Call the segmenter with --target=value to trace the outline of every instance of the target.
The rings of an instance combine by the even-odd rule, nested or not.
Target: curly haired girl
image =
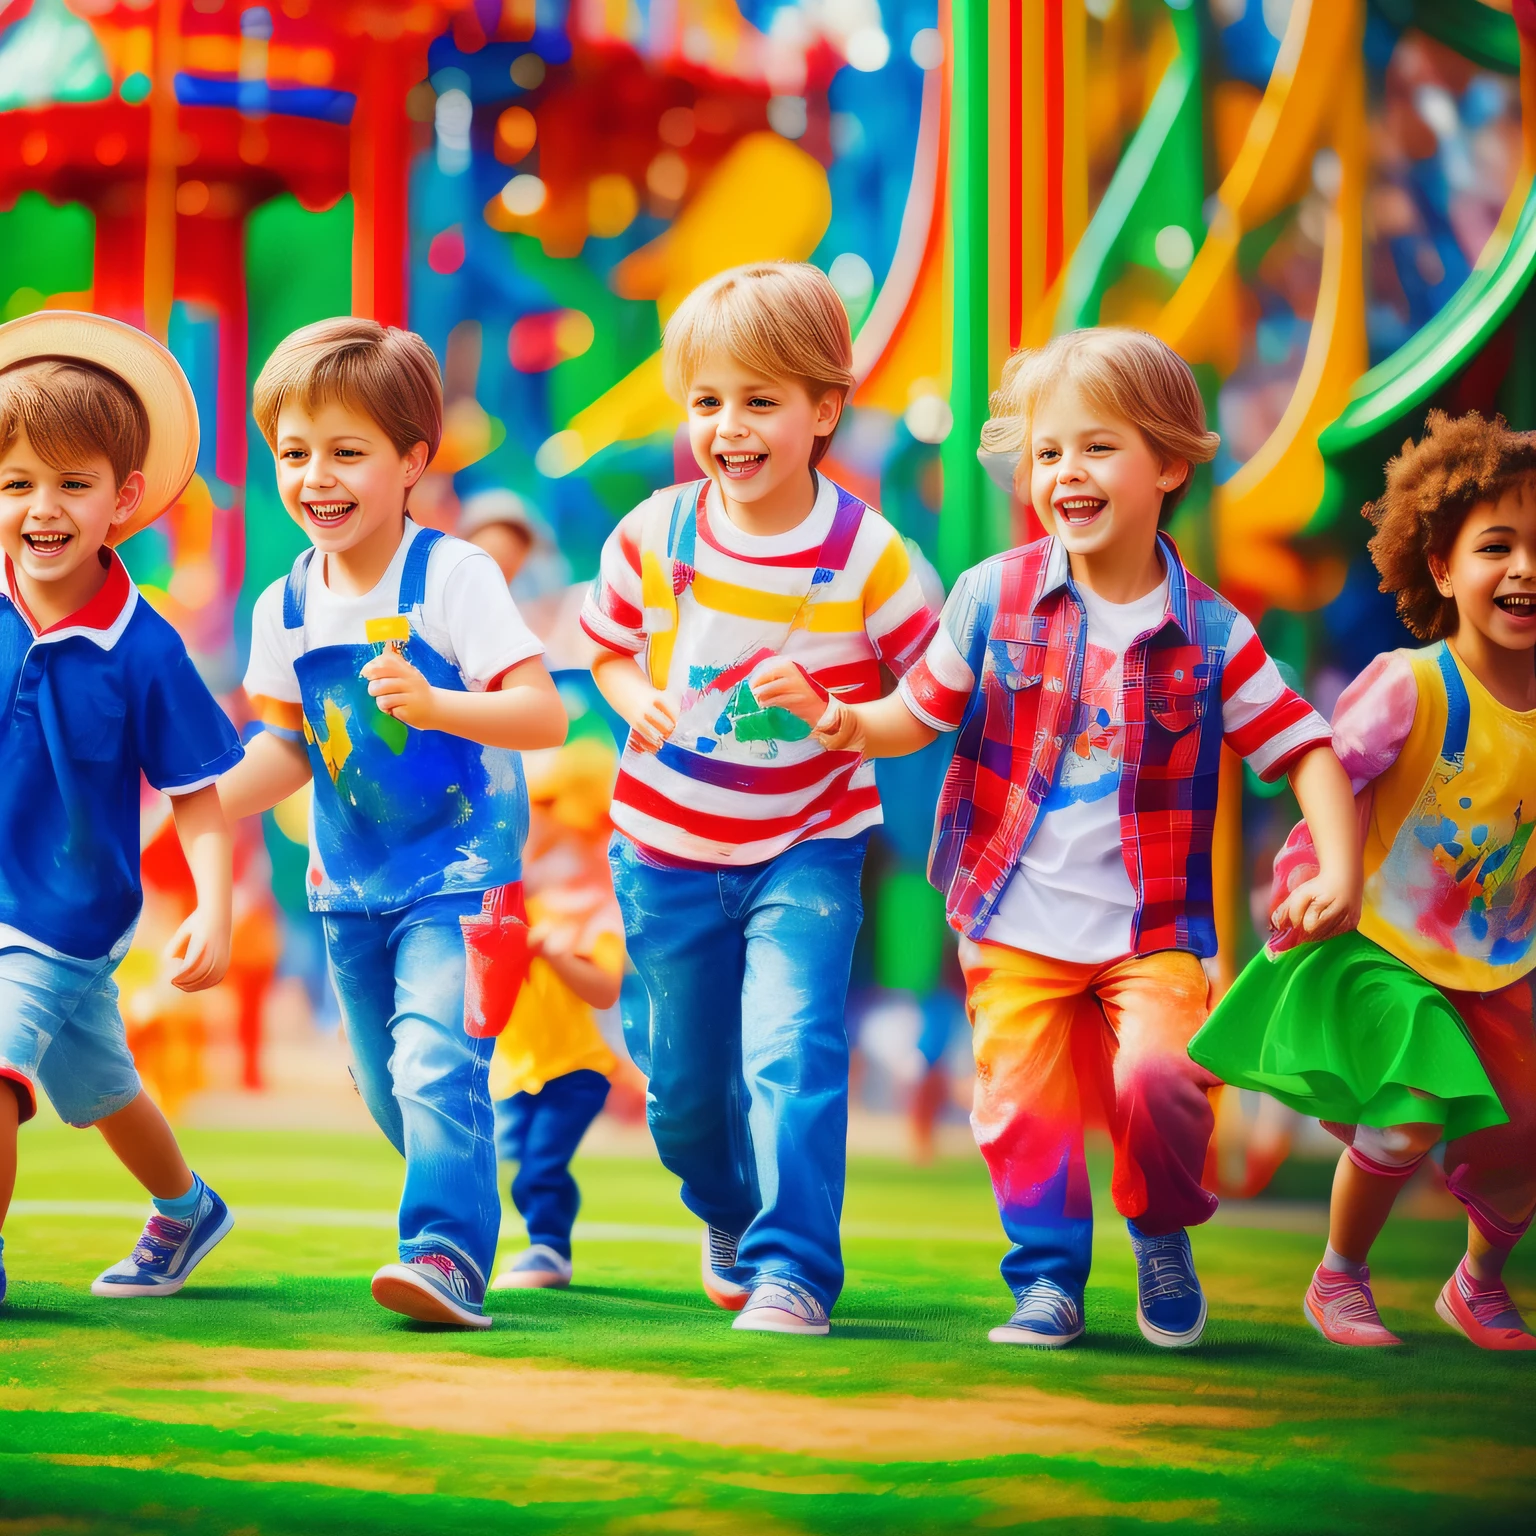
[[[1501,1278],[1505,1261],[1536,1209],[1536,1044],[1531,973],[1536,963],[1536,541],[1536,437],[1472,413],[1453,420],[1435,410],[1423,438],[1390,461],[1385,496],[1363,510],[1375,527],[1371,556],[1406,625],[1429,646],[1380,655],[1341,697],[1333,720],[1334,746],[1352,779],[1360,811],[1366,884],[1359,931],[1291,949],[1283,932],[1251,963],[1189,1048],[1193,1058],[1231,1084],[1261,1090],[1319,1119],[1347,1145],[1334,1178],[1328,1247],[1305,1295],[1304,1313],[1326,1339],[1345,1345],[1396,1345],[1376,1311],[1366,1260],[1405,1180],[1442,1138],[1449,1187],[1469,1210],[1468,1251],[1436,1302],[1439,1317],[1482,1348],[1532,1350],[1536,1345]],[[1284,929],[1286,896],[1317,864],[1302,824],[1276,860],[1273,923]]]

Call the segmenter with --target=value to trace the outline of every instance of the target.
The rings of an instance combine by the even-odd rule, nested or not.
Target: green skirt
[[[1193,1060],[1230,1085],[1264,1092],[1306,1115],[1331,1122],[1382,1127],[1411,1123],[1443,1124],[1447,1141],[1508,1120],[1460,1017],[1441,990],[1369,939],[1353,932],[1318,943],[1305,943],[1276,956],[1266,948],[1245,969],[1188,1046]]]

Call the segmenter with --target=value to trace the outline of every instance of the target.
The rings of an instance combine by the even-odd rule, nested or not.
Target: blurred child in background
[[[596,1013],[617,1003],[624,970],[624,929],[608,866],[609,810],[618,756],[608,744],[586,737],[526,760],[530,805],[530,830],[524,853],[524,892],[530,928],[529,974],[491,1063],[490,1088],[495,1107],[498,1156],[519,1166],[511,1184],[511,1197],[527,1228],[529,1244],[491,1284],[494,1289],[566,1287],[572,1278],[571,1234],[581,1197],[568,1167],[587,1129],[603,1107],[619,1062],[598,1028]]]

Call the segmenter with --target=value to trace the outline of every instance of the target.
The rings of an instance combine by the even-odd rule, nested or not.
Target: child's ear
[[[1157,483],[1158,488],[1166,495],[1183,485],[1189,476],[1191,467],[1188,461],[1177,459],[1164,462]]]
[[[403,457],[407,490],[413,488],[427,469],[430,458],[428,446],[424,440],[413,445]]]
[[[136,514],[142,504],[147,488],[145,478],[141,471],[135,470],[130,473],[118,489],[114,509],[110,521],[113,527],[122,526]]]
[[[842,391],[835,389],[829,389],[824,392],[816,403],[816,413],[813,434],[819,437],[828,436],[836,429],[844,407],[845,397]]]
[[[1454,595],[1447,563],[1443,555],[1432,553],[1427,556],[1427,567],[1438,591],[1442,597],[1449,599]]]

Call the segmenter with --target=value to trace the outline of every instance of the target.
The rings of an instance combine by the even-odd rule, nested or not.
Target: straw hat
[[[163,346],[137,327],[93,313],[43,310],[0,325],[0,372],[24,363],[45,360],[79,360],[112,373],[134,391],[144,408],[149,424],[148,448],[142,470],[146,483],[145,497],[132,519],[113,530],[107,542],[116,545],[155,520],[177,500],[193,476],[198,451],[199,427],[195,398],[177,359]]]

